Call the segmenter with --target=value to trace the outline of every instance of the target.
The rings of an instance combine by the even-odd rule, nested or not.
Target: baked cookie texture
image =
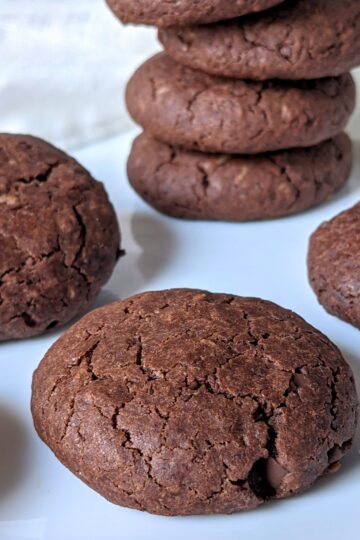
[[[218,155],[185,150],[157,141],[145,133],[135,140],[128,162],[128,178],[135,191],[154,208],[166,214],[176,217],[198,219],[242,221],[268,219],[289,215],[308,209],[329,199],[348,180],[352,167],[352,147],[349,137],[344,133],[315,147],[285,151],[255,156],[234,156],[222,154]]]
[[[307,147],[315,145],[336,135],[344,128],[355,106],[355,85],[350,73],[336,78],[330,78],[311,81],[284,82],[278,81],[256,82],[214,77],[190,69],[176,63],[164,53],[160,53],[149,60],[138,69],[128,84],[126,98],[128,109],[133,119],[157,139],[171,144],[205,152],[251,154],[296,147]]]
[[[160,31],[159,37],[169,54],[176,60],[190,67],[215,75],[263,80],[276,78],[283,79],[312,79],[343,74],[360,64],[360,2],[355,0],[289,0],[279,6],[264,13],[212,25],[180,28],[174,27]]]
[[[222,0],[177,0],[176,2],[167,0],[107,0],[107,3],[117,17],[124,23],[145,24],[163,27],[174,25],[185,25],[202,24],[232,18],[266,9],[278,4],[282,1],[280,0],[233,0],[229,3]]]
[[[330,313],[360,329],[360,249],[359,245],[360,235],[360,202],[353,207],[343,212],[329,221],[322,224],[313,234],[310,240],[308,259],[308,269],[311,286],[316,294],[321,305]]]
[[[358,402],[352,373],[338,349],[323,335],[294,313],[262,300],[194,290],[180,289],[141,294],[91,312],[73,326],[51,347],[34,374],[32,390],[32,412],[37,432],[65,466],[113,503],[158,514],[173,515],[227,513],[253,508],[270,499],[284,498],[307,489],[321,475],[338,469],[340,460],[350,449],[357,421]]]
[[[67,155],[41,140],[31,136],[0,134],[0,341],[10,339],[34,336],[61,325],[83,312],[91,303],[111,274],[119,255],[120,234],[115,213],[102,184],[94,180],[87,171]]]

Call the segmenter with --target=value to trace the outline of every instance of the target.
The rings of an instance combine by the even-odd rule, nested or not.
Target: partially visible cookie
[[[348,71],[360,64],[360,0],[290,0],[266,13],[212,25],[180,28],[171,28],[160,31],[159,37],[169,54],[178,61],[188,66],[214,75],[262,80],[278,78],[290,80],[311,79],[339,75]]]
[[[128,109],[134,120],[157,139],[171,144],[205,152],[251,154],[277,150],[287,148],[312,146],[341,133],[355,106],[355,85],[350,74],[334,78],[293,82],[278,81],[256,82],[212,77],[176,63],[163,52],[149,60],[138,69],[128,84],[126,95]]]
[[[109,279],[119,254],[120,236],[116,216],[102,184],[94,180],[89,173],[70,157],[42,140],[30,136],[1,134],[0,139],[0,341],[37,335],[61,325],[83,312],[92,302],[102,286]]]
[[[253,508],[269,500],[287,497],[309,488],[319,476],[338,469],[341,460],[351,447],[357,421],[358,402],[352,373],[338,349],[323,335],[294,313],[262,300],[186,289],[141,294],[93,311],[72,327],[51,347],[34,374],[32,390],[32,414],[38,434],[64,464],[91,487],[116,504],[163,515],[229,513]]]
[[[332,314],[360,329],[360,202],[352,208],[343,212],[328,222],[323,223],[313,234],[310,240],[308,259],[308,267],[310,283],[320,302],[327,311]]]
[[[297,213],[324,202],[345,183],[350,174],[352,163],[352,145],[347,135],[342,134],[331,140],[311,148],[291,150],[256,156],[238,156],[207,154],[183,150],[157,141],[146,133],[135,140],[128,162],[128,174],[131,185],[140,196],[153,207],[166,214],[180,218],[239,221],[269,219]]]
[[[203,0],[199,1],[189,0],[178,0],[174,1],[164,0],[107,0],[107,3],[117,17],[124,23],[144,24],[162,27],[170,26],[174,25],[178,26],[208,23],[232,18],[259,11],[264,10],[280,3],[283,0],[231,0],[229,3],[222,0]]]

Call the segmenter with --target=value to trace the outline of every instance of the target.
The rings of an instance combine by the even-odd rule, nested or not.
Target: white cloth
[[[126,129],[131,124],[125,109],[123,93],[126,82],[138,65],[159,48],[154,29],[122,26],[115,18],[102,0],[0,0],[0,131],[37,134],[65,148],[76,147]]]
[[[130,128],[131,122],[126,112],[123,95],[126,82],[136,67],[159,48],[155,29],[141,27],[123,26],[115,19],[103,0],[0,0],[0,131],[36,134],[66,149],[83,146],[89,143]],[[351,124],[353,134],[360,132],[360,116],[359,109]]]

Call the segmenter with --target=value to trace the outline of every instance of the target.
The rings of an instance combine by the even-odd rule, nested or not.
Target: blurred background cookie
[[[313,234],[310,240],[308,259],[308,268],[311,285],[320,302],[328,312],[350,323],[360,329],[360,202],[353,207],[343,212],[329,221],[322,224]]]

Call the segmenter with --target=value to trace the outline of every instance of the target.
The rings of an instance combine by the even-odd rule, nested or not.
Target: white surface
[[[351,540],[359,539],[360,461],[358,435],[352,454],[346,459],[340,474],[319,481],[311,491],[290,500],[270,504],[255,511],[231,516],[183,518],[161,518],[113,506],[78,480],[57,461],[50,451],[37,437],[33,429],[29,408],[31,378],[33,370],[58,334],[0,346],[1,375],[0,380],[0,539],[91,540],[177,540],[259,539],[294,540],[338,540],[339,536]],[[337,343],[352,366],[360,389],[360,331],[328,315],[318,304],[307,282],[305,261],[308,237],[319,223],[356,202],[360,194],[360,144],[356,143],[357,159],[351,182],[335,199],[319,208],[292,218],[263,223],[233,224],[177,221],[160,215],[145,205],[128,187],[124,167],[132,135],[124,135],[79,152],[76,156],[99,178],[104,180],[120,219],[127,256],[119,263],[113,278],[99,299],[104,302],[145,290],[187,286],[268,298],[299,313]],[[353,127],[353,136],[359,135]]]

